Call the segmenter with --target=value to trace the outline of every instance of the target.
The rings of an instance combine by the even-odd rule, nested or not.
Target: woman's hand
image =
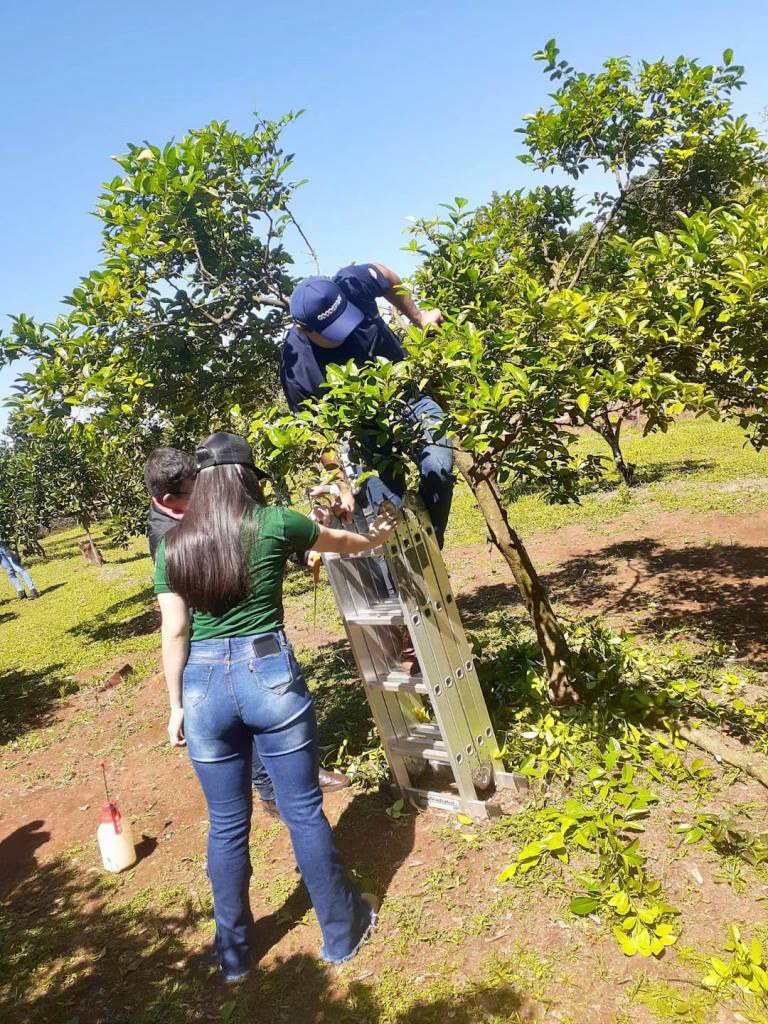
[[[390,537],[397,527],[397,516],[395,511],[388,510],[380,513],[369,527],[367,535],[371,540],[371,546],[377,546],[383,543]]]
[[[344,555],[365,553],[382,544],[391,536],[397,525],[397,514],[393,507],[381,513],[370,526],[368,532],[362,533],[328,528],[320,525],[318,535],[314,543],[314,551],[319,552],[336,552]]]
[[[184,714],[183,708],[175,708],[171,710],[168,725],[168,731],[170,744],[177,747],[186,745],[184,734],[183,722]]]

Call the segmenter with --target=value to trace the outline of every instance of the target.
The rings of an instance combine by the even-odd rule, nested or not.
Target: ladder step
[[[361,552],[344,554],[333,552],[323,553],[323,559],[327,561],[350,561],[374,558],[383,554],[383,545]]]
[[[453,813],[463,812],[468,813],[475,819],[500,818],[504,813],[499,805],[495,804],[490,801],[476,800],[463,800],[460,796],[440,791],[432,791],[415,788],[404,788],[402,792],[404,797],[410,799],[423,806]]]
[[[390,747],[390,751],[403,756],[421,758],[425,760],[436,761],[449,764],[451,759],[444,742],[412,736],[396,739]]]
[[[362,626],[381,625],[400,626],[405,624],[402,610],[398,602],[383,602],[369,608],[355,611],[346,615],[347,622]]]
[[[366,688],[386,692],[401,692],[420,695],[429,695],[429,688],[421,675],[411,675],[401,671],[392,671],[382,680],[366,683]]]

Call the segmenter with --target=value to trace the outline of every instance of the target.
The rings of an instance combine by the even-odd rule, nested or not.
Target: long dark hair
[[[166,570],[168,582],[173,591],[183,597],[190,606],[199,611],[220,615],[245,598],[249,588],[249,563],[252,546],[259,533],[261,517],[253,515],[256,508],[266,504],[256,473],[247,466],[216,465],[200,470],[188,507],[180,524],[168,534],[166,545]]]

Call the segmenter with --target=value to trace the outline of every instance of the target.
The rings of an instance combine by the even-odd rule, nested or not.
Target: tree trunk
[[[630,487],[635,486],[637,482],[634,465],[625,462],[620,444],[621,419],[615,425],[611,424],[607,412],[604,417],[604,425],[599,427],[593,426],[610,447],[615,465],[625,484]]]
[[[484,516],[493,541],[510,568],[533,621],[549,681],[550,695],[555,702],[564,704],[577,702],[579,698],[569,678],[568,669],[570,654],[561,627],[551,606],[545,589],[539,578],[521,539],[511,527],[497,490],[489,476],[479,472],[472,456],[456,447],[455,452],[456,465],[470,487]]]
[[[44,549],[37,539],[29,538],[21,543],[17,542],[17,549],[21,551],[24,556],[33,556],[45,557],[45,551]]]
[[[79,547],[84,556],[85,560],[90,564],[101,565],[105,564],[105,560],[101,552],[93,540],[88,529],[85,529],[87,540],[79,543]]]

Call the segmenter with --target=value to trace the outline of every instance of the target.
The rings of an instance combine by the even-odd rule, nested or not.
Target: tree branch
[[[212,281],[216,280],[215,276],[209,272],[205,266],[195,237],[192,234],[192,240],[196,255],[199,268],[203,276]]]
[[[311,257],[315,265],[316,275],[321,276],[320,264],[317,254],[292,212],[286,208],[286,211],[290,219],[300,236],[307,246]]]
[[[682,724],[677,726],[677,731],[683,739],[724,762],[740,769],[768,788],[768,761],[758,753],[744,748],[740,745],[736,746],[729,744],[727,740],[714,731],[702,727],[694,728]]]
[[[577,266],[575,271],[570,280],[567,287],[572,290],[575,287],[597,248],[622,205],[627,194],[626,191],[621,191],[618,196],[613,206],[600,227],[591,240]]]

